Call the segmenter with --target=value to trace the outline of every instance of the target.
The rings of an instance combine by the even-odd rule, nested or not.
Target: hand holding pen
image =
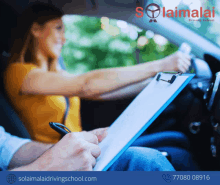
[[[60,170],[71,170],[65,168],[72,168],[73,172],[74,170],[87,171],[91,171],[95,165],[96,163],[96,159],[100,154],[101,152],[98,143],[102,141],[107,134],[107,128],[102,128],[98,129],[88,132],[82,131],[84,132],[76,132],[70,133],[70,130],[63,125],[59,123],[55,123],[51,122],[50,126],[64,137],[53,147],[52,147],[50,152],[52,152],[51,156],[52,156],[59,161],[56,162],[60,164],[64,163],[66,165],[60,165]],[[70,161],[71,162],[67,165],[62,160],[66,159],[67,157]],[[48,166],[48,170],[54,170],[49,166]]]

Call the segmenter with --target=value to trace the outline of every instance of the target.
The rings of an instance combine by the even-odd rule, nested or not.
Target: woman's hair
[[[11,55],[8,60],[8,63],[15,62],[19,59],[23,62],[29,62],[34,60],[34,54],[33,56],[34,46],[34,38],[30,31],[32,26],[34,22],[37,23],[42,26],[47,22],[54,19],[62,17],[64,14],[61,10],[53,5],[44,3],[34,3],[23,11],[23,13],[18,17],[17,22],[17,26],[14,28],[11,41],[12,40],[10,53]]]

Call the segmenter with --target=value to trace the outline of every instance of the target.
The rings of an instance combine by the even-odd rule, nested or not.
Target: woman
[[[122,67],[107,69],[96,70],[77,76],[69,74],[61,70],[58,63],[58,58],[61,52],[62,47],[65,43],[64,28],[62,20],[63,12],[52,6],[39,3],[30,7],[24,11],[18,22],[19,28],[12,36],[15,36],[9,60],[9,64],[5,74],[5,89],[14,107],[27,128],[33,139],[44,142],[56,142],[60,139],[60,135],[54,131],[49,126],[48,122],[63,122],[63,119],[66,106],[65,96],[69,96],[70,108],[67,117],[64,123],[72,132],[77,132],[82,130],[80,122],[80,98],[96,99],[121,98],[125,97],[131,94],[140,92],[146,84],[145,80],[154,76],[157,72],[164,71],[179,71],[184,72],[189,69],[190,62],[190,58],[178,52],[162,60],[145,63],[130,67]],[[129,87],[126,93],[117,93],[123,87]],[[112,91],[117,92],[112,96]]]

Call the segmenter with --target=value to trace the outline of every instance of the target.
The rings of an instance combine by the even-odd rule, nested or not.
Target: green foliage
[[[105,31],[101,27],[101,22],[100,18],[74,15],[70,16],[64,16],[64,22],[66,30],[66,37],[67,41],[62,51],[62,56],[68,71],[72,73],[78,74],[87,72],[91,70],[103,68],[108,68],[133,65],[137,64],[135,52],[137,48],[137,39],[132,40],[127,33],[120,32],[120,34],[116,36],[112,36]],[[140,62],[145,62],[160,59],[172,53],[177,50],[177,47],[169,42],[161,48],[159,45],[154,42],[154,39],[149,39],[149,43],[140,49]],[[117,20],[110,20],[110,25],[117,26]],[[139,36],[145,35],[146,31],[139,32]],[[129,25],[135,29],[136,27]]]

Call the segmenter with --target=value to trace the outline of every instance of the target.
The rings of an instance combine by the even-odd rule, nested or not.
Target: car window
[[[178,48],[162,36],[155,33],[149,30],[143,30],[135,26],[124,21],[112,19],[105,17],[100,18],[75,15],[65,15],[63,19],[65,26],[66,43],[63,48],[62,52],[62,56],[68,72],[78,74],[84,73],[95,69],[115,67],[134,65],[138,63],[160,59],[176,51]]]
[[[177,15],[176,17],[174,12],[174,18],[171,17],[172,19],[177,21],[191,29],[207,39],[220,46],[220,30],[219,32],[220,26],[220,1],[218,0],[176,0],[171,2],[170,0],[151,0],[147,2],[149,4],[153,2],[158,4],[161,8],[165,7],[166,13],[168,9],[172,10],[175,12],[177,10]],[[183,12],[181,12],[181,18],[179,15],[180,11],[178,10],[189,10],[190,13],[190,17],[188,17],[188,11],[185,17],[184,16]],[[210,15],[207,11],[207,13],[205,16],[206,10],[210,10]],[[203,12],[203,17],[200,17],[201,12]],[[195,17],[192,17],[193,9],[195,14],[193,16]],[[198,10],[198,14],[196,14],[195,10]]]

